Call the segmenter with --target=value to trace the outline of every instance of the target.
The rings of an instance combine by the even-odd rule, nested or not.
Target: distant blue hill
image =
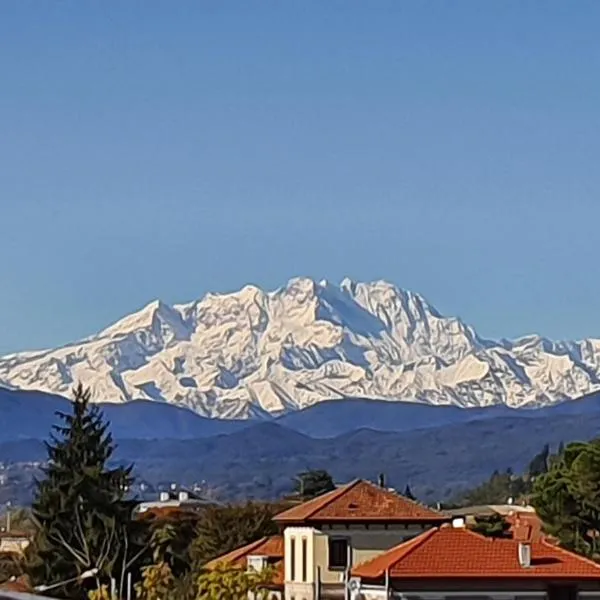
[[[110,422],[112,435],[117,439],[189,439],[209,437],[234,432],[249,426],[252,422],[244,421],[224,420],[204,418],[187,409],[156,402],[140,400],[122,404],[106,403],[99,404],[105,416]],[[53,424],[58,422],[56,411],[68,412],[70,401],[61,396],[32,391],[14,391],[0,388],[0,441],[12,441],[22,439],[46,439]]]
[[[333,438],[363,429],[383,432],[400,433],[500,418],[540,419],[547,417],[590,415],[600,415],[600,392],[575,400],[570,400],[554,406],[537,409],[512,409],[505,406],[495,406],[483,408],[461,408],[453,406],[434,406],[409,402],[398,402],[358,399],[349,399],[325,401],[303,410],[281,416],[270,422],[313,438]],[[111,430],[115,439],[163,439],[180,440],[206,438],[238,432],[270,421],[250,420],[239,421],[204,418],[187,409],[159,402],[139,400],[122,404],[104,403],[100,405],[111,425]],[[14,391],[0,388],[0,442],[28,439],[46,439],[53,424],[57,422],[56,411],[69,411],[69,401],[61,396],[32,391]]]

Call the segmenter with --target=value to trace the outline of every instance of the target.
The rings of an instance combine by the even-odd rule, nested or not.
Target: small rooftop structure
[[[163,490],[158,492],[158,497],[154,500],[146,500],[139,503],[134,510],[134,515],[142,515],[146,513],[173,512],[193,512],[202,510],[207,507],[217,505],[217,502],[203,497],[198,493],[183,487],[177,487],[174,483],[169,490]]]

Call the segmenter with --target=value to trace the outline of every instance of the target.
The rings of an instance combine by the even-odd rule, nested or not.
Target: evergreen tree
[[[332,476],[325,470],[309,470],[298,474],[294,481],[294,491],[301,499],[306,500],[310,499],[335,489],[335,485]]]
[[[125,501],[126,490],[132,483],[131,468],[110,468],[108,464],[115,449],[107,424],[97,406],[90,403],[90,393],[80,385],[74,390],[74,399],[71,413],[56,413],[62,423],[56,426],[47,445],[48,463],[44,470],[45,477],[36,483],[37,488],[31,514],[38,528],[27,557],[27,570],[34,584],[50,585],[77,579],[85,572],[97,569],[96,584],[114,577],[122,582],[124,569],[131,567],[131,556],[142,552],[132,539],[131,504]],[[82,587],[90,585],[87,579],[56,588],[56,593],[63,597],[82,597]]]
[[[548,472],[549,464],[550,449],[548,444],[546,444],[540,453],[535,456],[530,463],[527,471],[530,477],[533,478]]]
[[[407,482],[404,492],[403,496],[411,500],[416,501],[416,497],[413,494],[409,484]]]
[[[470,529],[487,537],[501,538],[510,537],[510,524],[499,514],[492,514],[494,515],[487,516],[475,517],[475,523],[470,528]]]
[[[200,569],[209,561],[223,554],[267,536],[277,534],[277,527],[272,520],[277,508],[273,505],[254,502],[249,502],[243,505],[216,506],[207,508],[204,512],[198,524],[195,537],[190,548],[190,554],[196,570]]]
[[[532,504],[543,521],[548,532],[558,538],[563,546],[596,559],[600,558],[600,440],[594,440],[588,443],[579,442],[569,444],[559,458],[551,467],[549,471],[536,479],[533,490]]]

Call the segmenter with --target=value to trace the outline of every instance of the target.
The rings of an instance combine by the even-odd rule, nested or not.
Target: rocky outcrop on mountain
[[[206,417],[247,418],[292,411],[329,399],[356,397],[470,407],[503,404],[513,407],[540,407],[600,390],[600,340],[590,339],[579,342],[554,342],[535,335],[510,342],[483,339],[460,319],[442,316],[423,297],[385,282],[362,283],[346,280],[339,285],[298,277],[279,289],[269,293],[251,285],[231,294],[209,294],[199,301],[173,306],[157,301],[86,339],[55,350],[19,353],[0,358],[0,385],[16,389],[30,389],[66,394],[78,380],[89,386],[98,401],[125,402],[135,399],[155,400],[187,407]]]

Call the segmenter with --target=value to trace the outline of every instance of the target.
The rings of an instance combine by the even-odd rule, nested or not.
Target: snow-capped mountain
[[[418,294],[401,290],[387,282],[361,283],[345,280],[339,285],[299,277],[272,293],[250,286],[232,294],[209,294],[200,301],[170,306],[158,300],[91,337],[59,349],[14,354],[0,358],[0,385],[14,389],[34,389],[67,395],[76,381],[90,386],[97,401],[125,402],[134,399],[149,399],[189,407],[204,416],[238,418],[280,413],[305,407],[330,398],[359,397],[466,406],[505,404],[512,407],[538,407],[600,390],[600,340],[590,339],[579,342],[553,342],[535,335],[512,342],[485,340],[459,319],[442,316]]]

